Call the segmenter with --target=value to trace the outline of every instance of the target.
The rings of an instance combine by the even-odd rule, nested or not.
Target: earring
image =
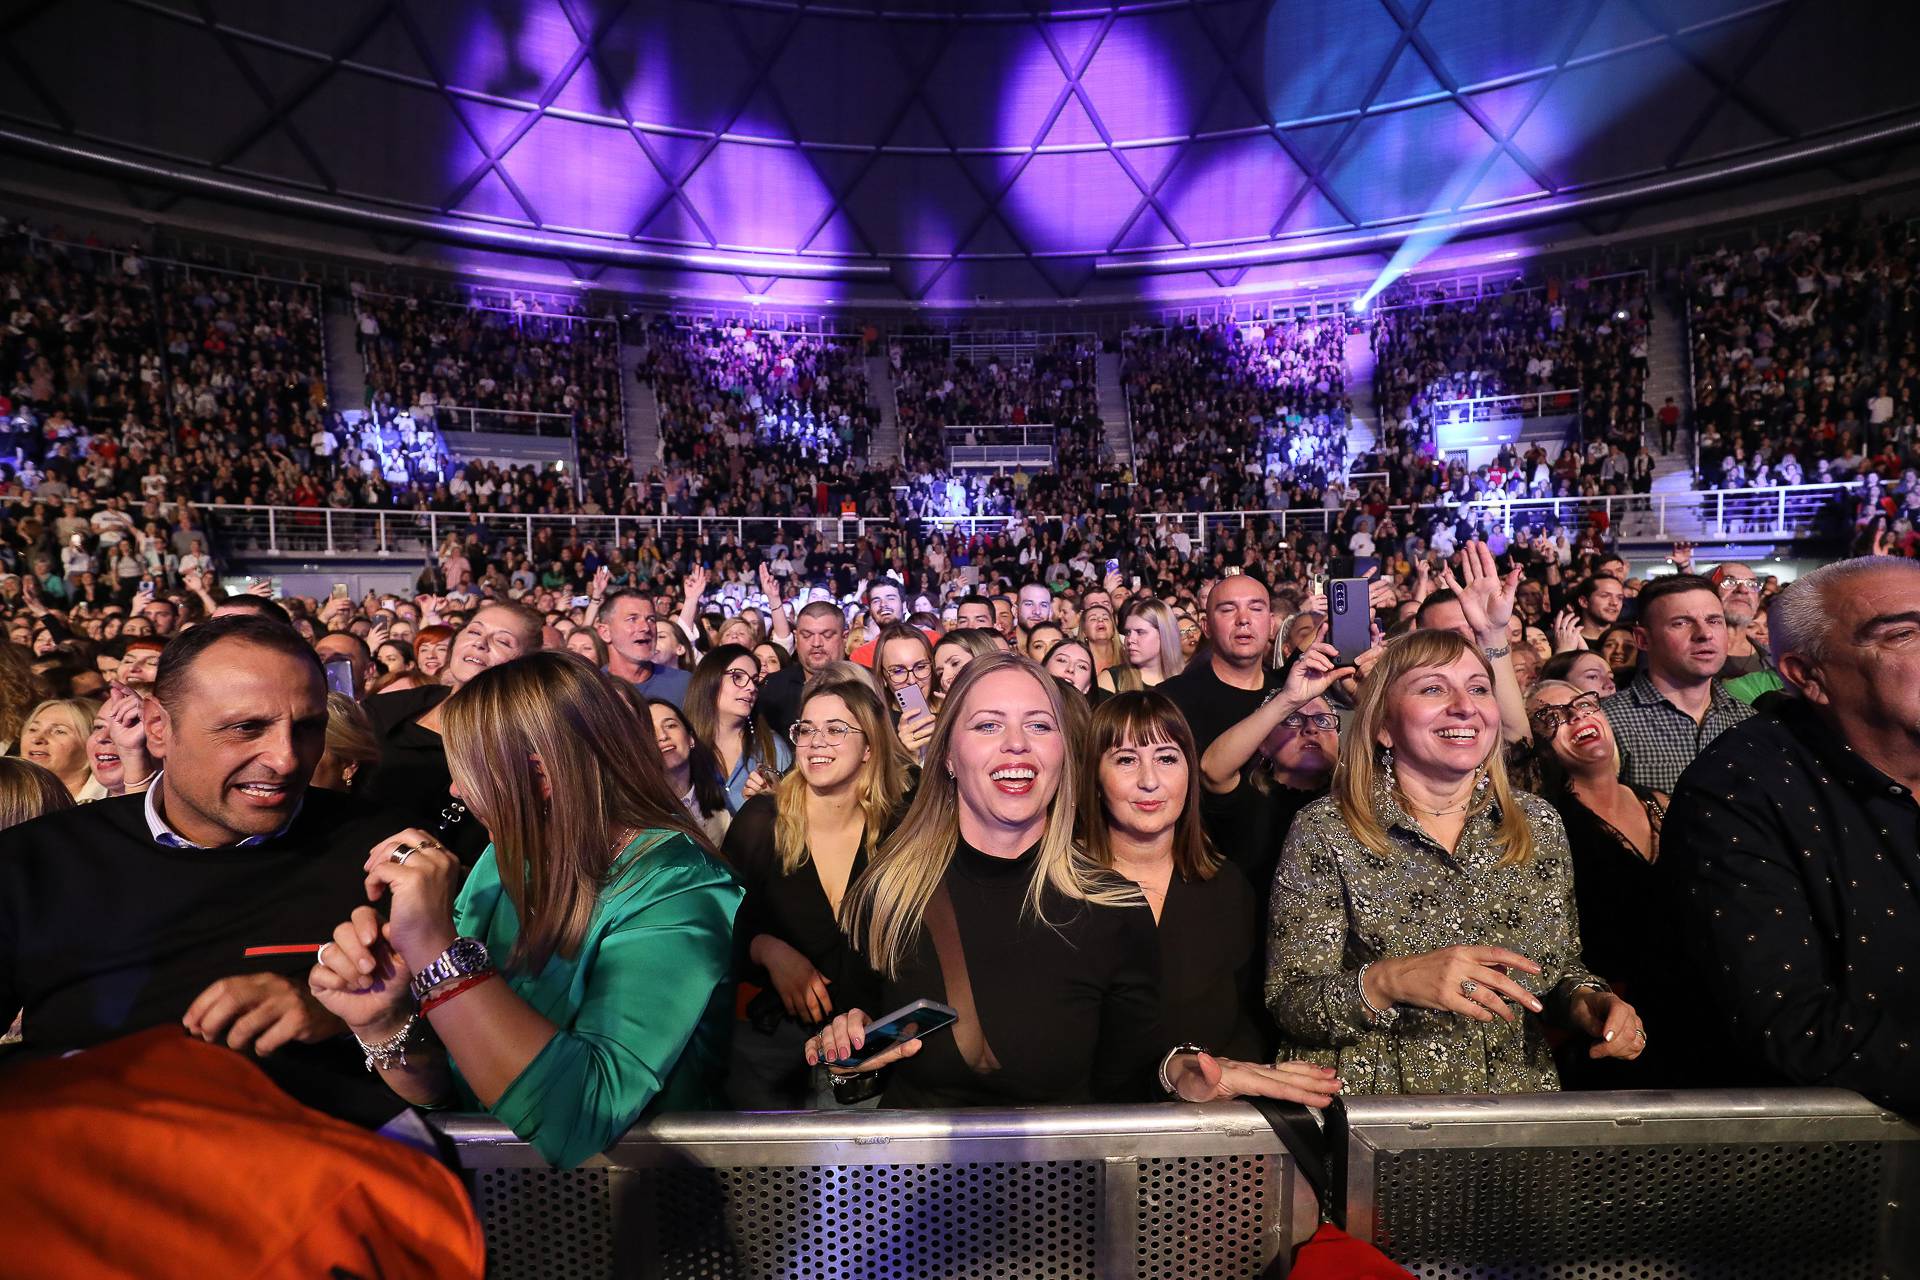
[[[1382,774],[1385,786],[1390,790],[1397,789],[1397,778],[1395,773],[1393,752],[1391,747],[1383,747],[1381,751],[1381,764]]]
[[[1476,796],[1483,794],[1490,783],[1490,773],[1482,771],[1475,785],[1475,792]]]

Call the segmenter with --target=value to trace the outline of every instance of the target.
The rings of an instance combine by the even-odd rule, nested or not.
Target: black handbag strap
[[[1256,1096],[1246,1098],[1267,1122],[1288,1152],[1313,1191],[1323,1220],[1344,1229],[1345,1215],[1335,1198],[1328,1150],[1328,1133],[1337,1127],[1333,1110],[1328,1111],[1329,1127],[1324,1132],[1303,1105]],[[1333,1105],[1339,1107],[1337,1098]]]

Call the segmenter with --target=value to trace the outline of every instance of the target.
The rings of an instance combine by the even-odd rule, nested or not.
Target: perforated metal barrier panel
[[[1270,1130],[1249,1106],[1229,1105],[973,1112],[680,1116],[637,1129],[590,1168],[554,1172],[512,1134],[485,1118],[451,1117],[439,1123],[456,1141],[484,1223],[493,1280],[1028,1280],[1248,1280],[1311,1234],[1318,1217],[1312,1194]],[[1328,1135],[1350,1229],[1426,1280],[1920,1280],[1920,1130],[1843,1091],[1793,1091],[1351,1099]]]
[[[1353,1099],[1347,1104],[1345,1153],[1348,1228],[1426,1280],[1890,1280],[1920,1275],[1920,1238],[1915,1229],[1917,1131],[1851,1094],[1795,1090],[1767,1103],[1765,1094],[1588,1094],[1516,1099]]]
[[[1313,1231],[1314,1200],[1267,1126],[1247,1107],[1058,1108],[995,1112],[676,1117],[636,1131],[609,1153],[604,1166],[554,1172],[498,1125],[461,1118],[444,1123],[470,1172],[494,1280],[589,1280],[629,1276],[676,1280],[892,1280],[1143,1277],[1149,1280],[1249,1280]]]

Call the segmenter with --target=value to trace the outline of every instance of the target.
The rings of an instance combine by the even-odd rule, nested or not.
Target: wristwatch
[[[410,991],[417,1005],[435,986],[455,978],[478,972],[490,967],[490,958],[486,948],[477,938],[457,937],[450,947],[434,960],[417,972],[411,980]]]

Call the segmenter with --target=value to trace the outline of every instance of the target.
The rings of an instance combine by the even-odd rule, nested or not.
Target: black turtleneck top
[[[1024,901],[1038,846],[1013,859],[991,857],[961,842],[943,881],[952,903],[976,1008],[999,1070],[977,1075],[965,1062],[949,1029],[926,1038],[918,1054],[890,1067],[882,1104],[891,1108],[938,1108],[1146,1101],[1157,1095],[1157,1065],[1172,1044],[1159,1029],[1159,941],[1148,905],[1108,906],[1066,899],[1050,889],[1044,898],[1046,923],[1025,913]],[[931,936],[923,927],[897,978],[885,979],[866,971],[847,979],[862,986],[855,1000],[836,999],[839,1007],[857,1007],[876,1018],[921,997],[947,1002],[946,984]],[[1125,883],[1109,872],[1096,872],[1116,884]]]

